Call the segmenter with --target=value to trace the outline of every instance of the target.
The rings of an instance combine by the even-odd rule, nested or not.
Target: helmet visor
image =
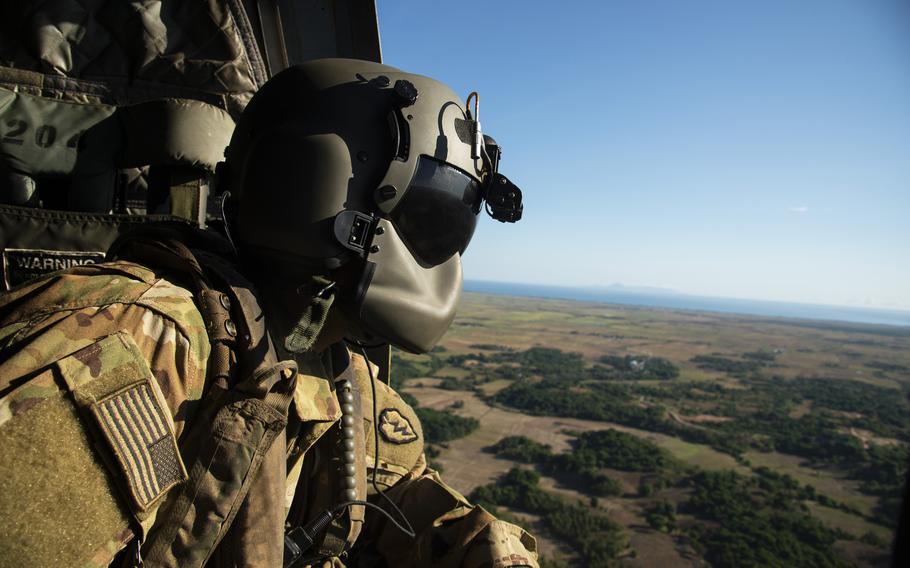
[[[463,253],[472,238],[476,226],[480,189],[478,182],[470,176],[449,164],[420,155],[414,177],[402,199],[391,212],[391,219],[408,248],[421,263],[428,266],[435,266],[443,263],[456,253]]]

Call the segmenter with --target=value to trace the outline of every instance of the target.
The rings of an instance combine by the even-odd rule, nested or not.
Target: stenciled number
[[[18,119],[8,119],[5,124],[9,129],[2,137],[2,143],[21,145],[24,143],[24,135],[29,127],[28,123],[24,120]],[[34,138],[34,143],[41,148],[49,148],[57,141],[58,131],[55,126],[48,124],[40,125],[35,131]],[[80,137],[85,133],[80,130],[69,137],[66,141],[65,146],[69,148],[77,148]]]
[[[50,147],[54,142],[57,135],[57,131],[55,127],[50,125],[43,125],[38,127],[35,133],[35,142],[37,146],[44,148]]]
[[[6,122],[6,126],[12,129],[3,135],[2,141],[5,143],[10,143],[20,145],[23,143],[22,134],[27,130],[28,126],[24,120],[15,119],[11,119]]]
[[[67,148],[77,148],[79,141],[80,137],[84,134],[84,131],[78,131],[74,134],[67,140],[66,145]]]

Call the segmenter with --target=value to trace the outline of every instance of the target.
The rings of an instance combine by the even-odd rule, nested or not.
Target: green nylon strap
[[[284,345],[286,350],[295,354],[303,353],[311,349],[324,325],[335,296],[333,283],[329,280],[319,276],[313,276],[310,285],[315,292],[311,301],[290,333],[285,339]]]
[[[226,261],[212,251],[222,249],[223,241],[210,242],[211,236],[201,231],[175,227],[151,228],[126,236],[112,247],[112,254],[166,268],[188,280],[198,299],[208,299],[213,288],[229,298],[229,303],[201,302],[200,307],[207,325],[229,317],[238,324],[236,336],[231,342],[236,358],[236,381],[231,387],[226,380],[209,385],[203,404],[180,448],[188,465],[189,481],[163,507],[143,549],[147,566],[175,568],[204,566],[230,529],[234,519],[244,507],[261,510],[261,503],[283,502],[284,488],[271,483],[260,484],[258,474],[268,455],[281,459],[268,461],[267,468],[280,467],[283,480],[284,443],[280,441],[278,453],[270,452],[275,440],[284,440],[288,408],[292,401],[297,372],[296,363],[292,361],[279,362],[267,333],[261,310],[249,283]],[[261,547],[248,546],[257,540],[269,542],[269,557],[280,558],[282,548],[283,520],[279,514],[270,519],[259,518],[255,524],[246,523],[234,538],[245,545],[238,548],[253,556],[261,552]],[[235,559],[238,565],[248,565],[247,559]],[[248,534],[254,527],[257,534]]]
[[[184,567],[205,565],[243,508],[261,510],[260,503],[283,502],[285,488],[269,482],[260,484],[259,467],[281,467],[283,480],[283,447],[279,448],[278,460],[265,462],[276,439],[283,440],[289,406],[293,400],[297,371],[295,361],[279,361],[266,330],[262,312],[251,285],[220,253],[227,254],[229,250],[224,240],[202,231],[180,226],[150,227],[125,236],[112,247],[111,255],[170,270],[192,288],[207,326],[224,326],[228,317],[232,322],[232,339],[227,342],[236,356],[236,361],[223,371],[237,381],[213,380],[220,372],[214,359],[209,360],[208,385],[201,409],[180,447],[188,466],[189,480],[163,507],[143,549],[148,566]],[[281,514],[268,519],[259,517],[256,524],[257,531],[280,536],[283,528]],[[230,545],[232,549],[258,546],[242,533]],[[282,542],[277,536],[270,541],[270,556],[280,557]],[[221,341],[213,341],[213,358],[218,345],[226,345]]]

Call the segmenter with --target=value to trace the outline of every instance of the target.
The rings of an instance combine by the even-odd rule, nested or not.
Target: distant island
[[[910,327],[910,311],[798,303],[711,297],[684,294],[670,289],[646,287],[632,287],[616,284],[600,287],[569,287],[473,280],[466,280],[464,289],[469,292],[529,297],[591,301],[636,306],[755,315],[761,316],[849,322],[854,323]]]

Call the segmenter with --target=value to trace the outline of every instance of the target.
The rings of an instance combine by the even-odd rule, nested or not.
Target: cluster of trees
[[[573,451],[564,455],[564,462],[574,469],[589,468],[611,468],[625,471],[644,472],[661,472],[680,467],[678,462],[663,449],[648,441],[633,435],[613,429],[584,432],[573,441]]]
[[[747,441],[707,428],[691,428],[668,420],[665,408],[659,405],[644,407],[632,403],[631,391],[623,385],[599,383],[590,386],[588,391],[571,390],[558,383],[545,380],[538,383],[518,382],[498,392],[492,401],[518,409],[530,414],[571,417],[612,422],[626,426],[672,435],[690,442],[707,444],[738,457],[749,447]]]
[[[803,501],[814,501],[827,507],[838,509],[855,515],[862,516],[861,512],[843,503],[817,492],[813,486],[808,484],[802,485],[793,477],[784,473],[779,473],[764,466],[754,469],[755,476],[754,481],[759,489],[764,493],[765,499],[771,507],[784,510],[790,510],[796,507],[807,513],[808,508],[803,505]]]
[[[559,454],[553,453],[549,446],[522,436],[508,436],[487,449],[498,456],[540,466],[541,470],[552,475],[571,475],[579,478],[587,493],[598,496],[614,496],[622,494],[622,484],[601,470],[608,469],[662,474],[662,479],[669,477],[671,473],[680,470],[682,466],[664,450],[650,442],[620,431],[611,429],[602,431],[585,432],[576,437],[569,452]]]
[[[669,380],[679,376],[679,368],[668,360],[658,357],[628,355],[624,356],[606,355],[598,359],[601,364],[587,367],[581,354],[564,352],[555,348],[533,347],[524,351],[501,351],[489,356],[481,355],[483,362],[497,363],[501,364],[492,371],[496,373],[509,373],[505,378],[519,378],[534,375],[539,375],[550,381],[574,384],[592,380],[639,380],[646,379]]]
[[[604,378],[608,378],[624,380],[637,379],[646,379],[669,380],[679,376],[679,368],[667,359],[658,357],[625,355],[627,356],[603,355],[598,360],[609,368],[595,366],[593,371]]]
[[[768,566],[807,566],[830,567],[849,566],[850,564],[837,556],[832,547],[835,541],[850,536],[842,532],[829,529],[802,510],[788,496],[791,489],[786,487],[777,492],[775,488],[762,487],[756,478],[748,478],[730,470],[721,472],[701,472],[691,478],[692,491],[689,500],[682,505],[680,510],[696,517],[699,521],[684,529],[697,549],[703,550],[706,559],[715,567]]]
[[[498,456],[530,464],[536,464],[546,473],[558,476],[568,474],[578,478],[586,493],[598,496],[619,496],[622,492],[622,487],[620,483],[602,471],[595,465],[574,460],[572,454],[554,454],[549,445],[541,444],[523,436],[508,436],[487,449]]]
[[[569,353],[553,348],[533,347],[523,351],[498,352],[491,356],[490,361],[498,363],[517,364],[523,372],[524,376],[539,375],[550,381],[555,381],[575,383],[583,379],[586,374],[585,364],[581,355],[577,353]]]
[[[479,343],[471,344],[470,343],[469,348],[477,350],[494,351],[512,351],[513,349],[509,347],[497,344]]]
[[[437,386],[444,390],[472,390],[475,386],[473,382],[469,380],[452,377],[444,377]]]
[[[542,444],[524,436],[508,436],[500,440],[495,444],[486,449],[500,457],[514,460],[530,464],[542,464],[548,462],[554,455],[550,446],[546,444]]]
[[[605,497],[614,496],[618,496],[622,494],[622,485],[614,478],[603,472],[592,469],[584,469],[579,471],[578,475],[582,478],[587,489],[587,493],[597,496]]]
[[[591,511],[588,507],[570,503],[541,489],[539,485],[539,476],[536,472],[518,468],[514,468],[495,483],[479,487],[469,496],[472,501],[494,511],[497,506],[507,506],[539,515],[543,521],[554,535],[567,542],[577,551],[583,564],[589,566],[613,566],[616,558],[628,545],[628,540],[620,526],[609,518]]]
[[[599,363],[589,368],[579,353],[564,352],[556,348],[533,347],[523,351],[517,351],[490,344],[478,344],[478,348],[482,347],[493,353],[479,352],[441,356],[437,353],[430,353],[422,364],[397,356],[393,358],[397,387],[410,378],[431,375],[445,365],[467,369],[471,372],[470,376],[460,380],[450,379],[443,383],[443,388],[470,390],[480,383],[498,379],[519,380],[533,376],[540,376],[548,381],[571,385],[594,381],[617,380],[669,380],[679,377],[679,368],[667,359],[648,356],[624,356],[606,355],[601,357]],[[467,365],[468,361],[479,363],[474,365]]]
[[[637,384],[629,387],[630,395],[643,396],[652,399],[674,401],[678,403],[683,401],[692,402],[711,402],[717,404],[731,395],[735,396],[739,391],[735,391],[720,383],[704,381],[694,382],[679,382],[675,381],[652,385]]]
[[[895,390],[848,380],[802,378],[793,380],[753,378],[748,389],[725,389],[717,385],[670,382],[665,386],[620,385],[607,382],[587,384],[582,388],[566,388],[565,379],[552,380],[547,376],[540,382],[519,381],[498,392],[492,401],[530,413],[601,420],[675,436],[689,442],[705,444],[739,458],[750,448],[766,451],[778,451],[802,457],[821,465],[840,467],[855,479],[863,481],[863,491],[877,495],[898,495],[907,466],[905,446],[872,446],[867,448],[846,430],[850,426],[868,430],[880,436],[910,441],[910,421],[906,419],[909,409],[903,396]],[[702,400],[730,410],[734,420],[691,427],[670,420],[660,404],[644,407],[633,402],[640,395],[655,399],[681,399]],[[810,413],[796,418],[788,415],[789,409],[807,400],[814,404]],[[734,363],[761,364],[754,355],[751,359]],[[699,395],[688,393],[696,387]]]
[[[910,372],[910,367],[900,364],[877,361],[871,361],[866,363],[867,367],[887,372],[894,372],[905,373]]]
[[[744,476],[732,471],[712,472],[687,470],[683,476],[678,462],[650,442],[616,430],[586,432],[578,436],[570,453],[554,454],[549,446],[520,436],[505,437],[489,449],[498,455],[537,465],[546,473],[573,472],[583,476],[598,473],[599,467],[658,473],[643,477],[644,496],[670,485],[689,487],[690,497],[678,509],[697,520],[681,523],[677,517],[677,506],[665,499],[656,500],[645,507],[645,519],[651,527],[664,532],[683,531],[714,566],[759,566],[770,565],[843,566],[831,547],[836,540],[854,538],[843,531],[829,529],[811,516],[803,502],[810,500],[858,514],[858,512],[819,493],[811,485],[802,485],[794,477],[763,467],[756,468],[754,476]],[[514,493],[513,478],[507,477],[502,483],[481,488],[475,495],[485,502],[541,512]],[[589,483],[584,492],[593,495],[615,494],[599,491]],[[521,472],[521,479],[538,478],[531,472]],[[669,480],[667,472],[673,472],[674,480]]]
[[[876,511],[876,522],[894,527],[898,519],[901,493],[907,469],[907,448],[903,446],[871,446],[865,449],[854,437],[837,432],[837,423],[818,415],[811,414],[799,419],[777,415],[778,421],[753,420],[751,429],[747,420],[737,421],[738,427],[748,430],[750,434],[771,433],[765,442],[767,448],[807,458],[821,465],[832,465],[846,473],[849,478],[860,481],[860,491],[880,497]],[[818,494],[814,499],[822,504],[856,513],[856,511]],[[729,423],[722,426],[730,428]]]
[[[630,399],[628,392],[620,387],[609,389],[600,389],[583,392],[568,389],[565,385],[553,381],[545,380],[538,383],[518,382],[498,392],[493,398],[494,402],[520,409],[529,413],[619,422],[625,424],[632,421],[637,422],[646,420],[644,409],[627,404]]]
[[[790,393],[794,400],[810,400],[817,406],[837,411],[860,414],[861,417],[850,420],[851,425],[871,431],[881,436],[897,438],[910,442],[910,421],[908,417],[910,410],[905,394],[890,388],[873,385],[863,382],[847,380],[808,378],[803,378],[788,381],[778,379],[772,381],[771,387]]]
[[[402,388],[408,380],[415,378],[431,376],[437,371],[446,365],[445,360],[435,353],[430,353],[420,358],[419,362],[409,358],[405,358],[395,354],[392,357],[391,387],[400,392]]]
[[[656,399],[679,400],[710,403],[714,411],[747,421],[746,427],[738,427],[734,424],[708,426],[717,429],[725,429],[728,434],[737,431],[745,432],[756,427],[755,422],[780,422],[791,409],[810,400],[812,405],[813,420],[822,420],[834,431],[849,426],[868,430],[882,437],[899,439],[910,442],[910,422],[907,418],[910,408],[903,394],[894,389],[872,385],[858,381],[824,378],[803,378],[793,379],[752,377],[746,389],[728,389],[720,385],[701,382],[695,383],[673,383],[665,385],[635,386],[629,393]],[[811,428],[810,422],[800,425],[797,418],[790,418],[783,428],[787,430]],[[851,452],[846,458],[856,459]]]
[[[903,446],[871,446],[866,453],[867,460],[854,465],[851,473],[853,478],[861,480],[861,490],[879,497],[879,502],[875,511],[877,518],[881,523],[895,528],[899,519],[903,490],[908,462],[907,448]]]
[[[789,510],[795,507],[806,510],[802,504],[804,500],[817,500],[820,496],[811,485],[801,485],[796,479],[789,475],[776,472],[763,466],[754,470],[755,474],[755,484],[765,497],[767,501],[773,508],[785,510]]]
[[[770,364],[775,362],[776,358],[776,353],[772,351],[762,350],[751,352],[747,352],[742,354],[742,358],[749,359],[764,362]]]
[[[792,418],[780,409],[760,410],[751,415],[739,417],[731,421],[714,427],[740,439],[753,441],[752,446],[764,451],[778,451],[806,458],[816,463],[840,466],[844,466],[866,460],[862,444],[854,437],[839,431],[840,422],[825,413],[814,411],[799,418]]]
[[[666,500],[661,500],[654,503],[645,510],[645,519],[651,527],[662,532],[670,533],[676,530],[677,526],[676,511],[676,506],[672,503]]]
[[[489,357],[483,353],[468,353],[464,354],[460,354],[452,355],[447,358],[447,364],[457,367],[463,367],[467,361],[474,361],[482,363],[485,363],[489,361]]]
[[[463,417],[449,412],[416,406],[415,411],[421,423],[426,443],[443,443],[464,437],[476,430],[480,424],[477,419],[470,417]]]
[[[910,421],[906,418],[910,409],[902,393],[891,389],[849,380],[803,378],[791,380],[773,379],[754,382],[753,398],[772,400],[776,402],[757,406],[774,410],[759,410],[726,423],[714,425],[713,429],[765,451],[778,451],[802,457],[820,465],[837,467],[854,479],[861,481],[861,491],[882,498],[878,512],[881,522],[893,525],[896,521],[900,495],[907,469],[908,451],[905,445],[871,445],[867,447],[845,430],[849,427],[863,428],[881,436],[910,441]],[[798,419],[787,415],[788,407],[806,400],[813,401],[812,411]]]
[[[835,466],[861,482],[861,490],[881,498],[877,514],[883,523],[896,520],[907,463],[906,446],[865,446],[847,430],[851,427],[867,430],[878,436],[910,442],[909,405],[900,391],[856,381],[821,378],[784,379],[764,376],[757,371],[775,364],[776,353],[762,350],[731,357],[704,354],[690,360],[703,368],[749,378],[746,389],[728,389],[721,385],[703,382],[687,383],[676,381],[679,370],[671,362],[655,357],[644,359],[631,356],[603,356],[595,367],[587,367],[581,355],[539,346],[518,352],[495,345],[476,346],[487,352],[448,356],[432,353],[420,363],[396,356],[393,373],[400,379],[430,375],[446,365],[462,366],[472,359],[481,364],[470,366],[472,375],[464,379],[444,379],[443,388],[468,389],[483,381],[504,378],[516,381],[492,397],[492,401],[530,413],[600,420],[674,436],[690,442],[705,444],[741,459],[746,450],[778,451],[805,458],[820,466]],[[582,475],[589,485],[600,487],[599,494],[608,495],[619,489],[617,483],[591,467],[585,468],[581,456],[569,463],[560,455],[541,460],[541,450],[523,447],[499,448],[504,452],[519,452],[511,458],[532,463],[548,463],[550,468]],[[660,401],[691,401],[695,408],[704,407],[710,412],[732,417],[730,421],[691,426],[671,420]],[[619,383],[604,379],[627,379],[631,377],[665,379],[662,384]],[[904,372],[904,366],[874,361],[866,365],[879,371]],[[443,424],[440,430],[468,433],[471,426],[448,426],[432,415],[426,422]],[[808,400],[812,403],[809,413],[795,418],[788,412]],[[817,502],[831,501],[823,496],[816,496]],[[543,377],[538,381],[526,380],[532,376]],[[651,403],[643,405],[638,403],[641,398]],[[825,503],[843,508],[842,503]]]

